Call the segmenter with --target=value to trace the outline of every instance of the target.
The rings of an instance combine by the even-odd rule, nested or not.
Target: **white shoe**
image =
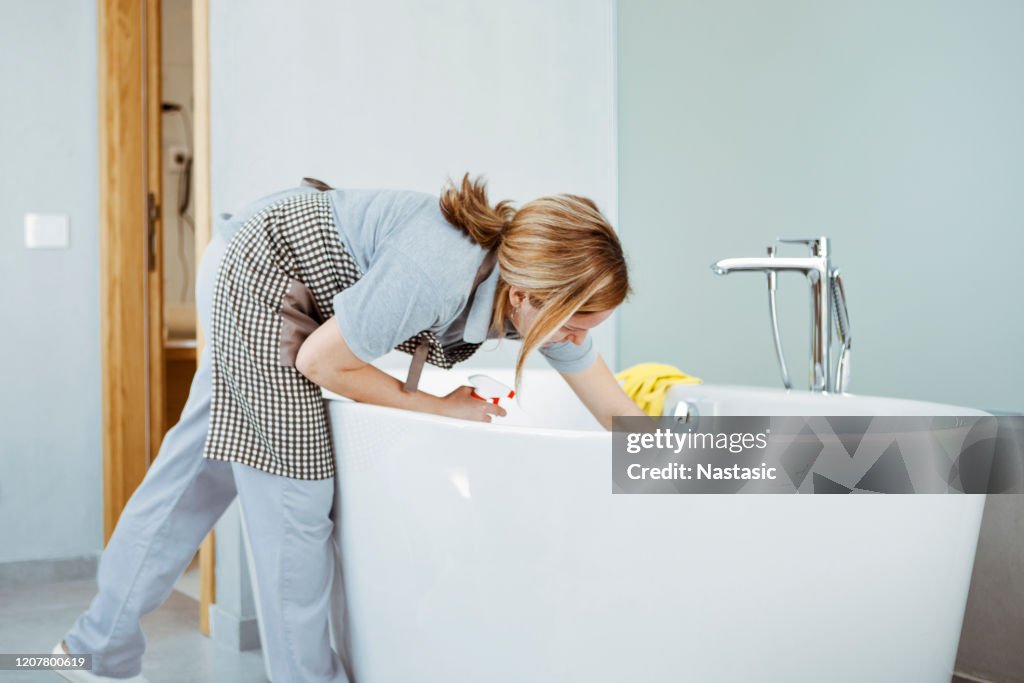
[[[84,670],[56,670],[55,673],[74,683],[106,683],[110,682],[129,683],[148,683],[147,679],[141,674],[128,678],[118,678],[102,676],[94,674],[90,671]],[[59,641],[54,647],[50,654],[60,656],[67,656],[71,654],[66,649],[63,641]]]

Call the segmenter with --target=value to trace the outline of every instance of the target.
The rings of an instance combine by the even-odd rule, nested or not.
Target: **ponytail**
[[[540,197],[516,210],[507,200],[492,207],[487,200],[485,184],[481,179],[471,181],[467,172],[458,189],[450,181],[441,193],[440,208],[447,221],[470,236],[476,243],[488,250],[496,248],[501,275],[496,288],[493,313],[488,331],[503,339],[512,311],[509,293],[512,285],[527,292],[531,303],[538,311],[528,330],[521,331],[522,344],[515,366],[515,390],[521,396],[520,383],[526,357],[543,344],[574,315],[610,310],[621,304],[631,292],[626,261],[618,236],[592,200],[571,193]]]
[[[446,220],[454,226],[462,230],[475,242],[484,248],[490,250],[500,244],[503,232],[516,214],[511,202],[504,200],[492,207],[487,200],[486,183],[479,177],[472,181],[466,172],[458,188],[450,180],[443,190],[440,199],[440,208]]]

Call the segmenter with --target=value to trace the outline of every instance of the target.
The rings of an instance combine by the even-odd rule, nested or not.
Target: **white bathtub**
[[[984,501],[984,496],[612,495],[611,441],[554,371],[531,371],[522,387],[525,412],[513,410],[505,424],[476,423],[333,399],[329,411],[337,453],[336,531],[345,575],[335,588],[335,638],[357,683],[502,683],[664,681],[912,681],[948,683],[952,673]],[[910,401],[704,385],[674,387],[669,403],[685,398],[703,414],[841,414],[975,415],[979,411]],[[420,387],[439,395],[466,381],[467,372],[426,369]],[[511,383],[510,371],[483,371]]]

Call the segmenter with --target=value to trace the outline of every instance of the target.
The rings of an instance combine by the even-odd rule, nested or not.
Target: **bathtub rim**
[[[508,425],[497,422],[480,422],[422,412],[359,401],[322,388],[325,406],[329,414],[334,410],[367,412],[418,422],[427,422],[449,425],[461,430],[477,431],[484,430],[496,431],[500,433],[521,435],[526,433],[566,438],[601,437],[605,439],[611,438],[612,430],[601,428],[582,429],[578,428],[561,429],[553,427],[531,427],[520,425]],[[987,412],[950,403],[889,396],[875,396],[864,394],[831,392],[823,394],[797,389],[781,389],[741,384],[715,384],[701,383],[680,385],[691,390],[698,387],[697,392],[721,390],[732,393],[750,392],[753,396],[761,398],[772,394],[780,396],[821,397],[825,404],[850,398],[865,400],[878,399],[882,400],[936,405],[965,412],[956,414],[971,417],[990,416]],[[841,414],[837,417],[885,417],[890,414],[881,413],[870,416]],[[900,415],[903,417],[938,417],[924,413],[917,416]],[[807,416],[830,417],[824,413],[812,414]],[[670,387],[668,394],[674,387]]]
[[[335,410],[355,411],[385,416],[391,415],[406,421],[425,422],[450,426],[460,430],[479,432],[487,431],[520,436],[528,434],[549,437],[572,438],[576,439],[585,438],[608,440],[612,439],[612,431],[603,429],[561,429],[549,427],[533,427],[521,425],[511,425],[494,422],[489,423],[450,417],[425,412],[361,402],[335,395],[325,395],[324,399],[329,415]]]

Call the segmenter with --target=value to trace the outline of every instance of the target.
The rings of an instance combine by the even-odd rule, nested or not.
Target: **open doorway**
[[[161,141],[162,163],[160,172],[162,187],[161,220],[163,228],[162,262],[165,393],[165,426],[173,425],[181,413],[196,366],[196,312],[193,283],[195,277],[194,144],[193,135],[194,105],[193,82],[192,0],[161,0],[161,94],[162,124]]]
[[[197,329],[193,288],[197,256],[210,239],[207,0],[99,0],[98,5],[99,31],[99,89],[101,317],[103,395],[103,502],[105,539],[109,539],[124,506],[156,456],[166,431],[179,419],[202,346],[202,332]],[[209,634],[208,610],[214,599],[213,536],[211,532],[199,554],[198,568],[181,587],[200,599],[200,630]]]
[[[164,414],[165,430],[177,422],[186,401],[197,364],[197,317],[193,285],[196,271],[194,180],[194,147],[193,122],[195,117],[192,0],[161,0],[161,30],[160,75],[162,121],[160,174],[163,200],[161,204],[162,242]],[[201,585],[198,554],[176,585],[176,589],[197,600],[201,600]]]

